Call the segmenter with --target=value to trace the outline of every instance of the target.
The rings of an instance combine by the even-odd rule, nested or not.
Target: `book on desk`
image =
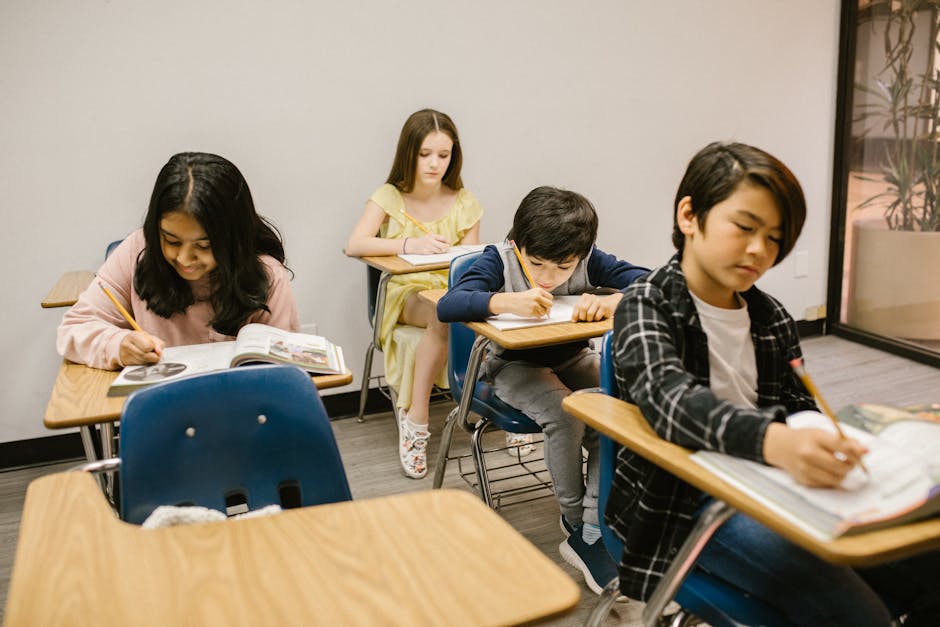
[[[471,245],[455,245],[450,247],[446,252],[434,254],[414,254],[406,253],[396,255],[413,266],[432,265],[444,262],[448,262],[457,257],[468,253],[481,251],[489,244],[479,244]]]
[[[297,366],[313,374],[343,374],[346,370],[342,349],[324,337],[316,335],[290,332],[260,323],[254,323],[243,326],[234,341],[168,347],[164,351],[158,364],[126,366],[110,386],[107,396],[124,396],[135,390],[154,384],[178,379],[187,376],[255,363],[279,363]]]
[[[842,409],[837,416],[846,435],[859,441],[869,449],[863,460],[869,474],[857,466],[848,474],[839,489],[810,488],[800,484],[783,470],[755,462],[711,451],[696,451],[690,458],[812,535],[823,540],[911,522],[940,514],[940,420],[927,409],[918,409],[917,413],[902,409],[870,404],[856,404]],[[788,425],[795,428],[834,429],[827,418],[816,412],[801,412],[788,417]]]

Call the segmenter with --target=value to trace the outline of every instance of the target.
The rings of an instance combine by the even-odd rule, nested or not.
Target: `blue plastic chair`
[[[123,237],[122,239],[113,241],[109,243],[106,247],[105,259],[107,259],[114,250],[119,244],[123,242]]]
[[[138,390],[129,397],[121,417],[119,475],[121,519],[140,524],[160,505],[197,505],[232,514],[278,504],[285,508],[351,500],[345,472],[325,408],[309,375],[294,366],[246,366],[195,376]]]
[[[540,458],[521,460],[491,470],[496,470],[516,466],[521,469],[521,473],[506,478],[513,479],[526,475],[533,481],[512,489],[496,492],[491,488],[490,470],[487,466],[482,438],[486,432],[496,429],[514,433],[541,433],[540,426],[523,413],[501,401],[487,382],[475,380],[471,401],[463,413],[460,405],[472,353],[483,351],[486,338],[477,338],[474,332],[461,323],[451,323],[449,327],[448,360],[448,378],[451,394],[458,405],[447,417],[443,431],[440,448],[435,466],[433,488],[441,488],[448,459],[454,426],[459,422],[460,426],[471,435],[471,455],[474,461],[477,490],[490,508],[498,509],[499,499],[535,491],[545,491],[545,495],[551,494],[551,484]],[[452,259],[449,273],[448,288],[460,279],[482,252],[473,252]],[[470,412],[480,417],[476,422],[469,422]]]
[[[784,627],[791,624],[774,608],[700,569],[693,569],[688,574],[674,599],[681,608],[680,612],[671,620],[674,625],[686,624],[696,617],[715,627],[737,627],[761,625],[769,627]],[[599,511],[605,513],[614,474],[620,445],[608,437],[599,434],[600,444]],[[608,331],[603,337],[601,342],[600,387],[602,392],[612,396],[619,397],[614,371],[612,351],[613,331]],[[605,547],[615,561],[619,561],[622,551],[622,542],[605,523],[601,515],[600,526]],[[598,608],[603,616],[592,617],[588,624],[600,624],[612,605],[620,590],[604,591],[608,597],[599,601]]]

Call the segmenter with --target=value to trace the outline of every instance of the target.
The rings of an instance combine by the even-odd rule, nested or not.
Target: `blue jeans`
[[[735,514],[713,536],[698,559],[696,566],[777,608],[796,625],[815,625],[865,627],[885,627],[898,615],[909,614],[904,626],[940,626],[940,550],[873,567],[856,568],[829,563],[800,548],[744,515]]]

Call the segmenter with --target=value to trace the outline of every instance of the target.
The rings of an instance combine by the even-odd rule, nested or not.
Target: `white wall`
[[[98,267],[106,243],[140,224],[156,173],[170,155],[181,150],[217,151],[237,164],[249,181],[259,210],[273,219],[284,232],[302,319],[344,346],[354,371],[359,371],[368,333],[363,265],[339,253],[370,192],[386,177],[400,126],[409,113],[427,105],[450,113],[459,126],[465,153],[464,181],[484,204],[483,238],[501,239],[522,196],[537,184],[555,184],[585,193],[597,206],[601,220],[600,246],[639,264],[660,265],[670,256],[671,200],[686,163],[696,150],[712,139],[736,139],[762,146],[789,164],[803,183],[809,202],[809,220],[796,249],[809,252],[809,277],[795,280],[790,259],[761,280],[800,319],[806,307],[824,303],[837,61],[838,1],[746,0],[647,2],[615,0],[575,3],[564,0],[481,0],[471,3],[369,0],[347,2],[95,1],[4,0],[0,5],[0,206],[3,228],[5,322],[0,328],[4,398],[0,418],[0,442],[49,435],[40,422],[59,361],[53,347],[61,310],[40,310],[39,302],[63,270]]]

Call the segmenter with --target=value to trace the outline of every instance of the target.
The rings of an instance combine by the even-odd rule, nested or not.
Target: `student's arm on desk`
[[[56,346],[59,354],[71,361],[99,368],[112,370],[122,367],[120,356],[121,344],[125,337],[132,332],[130,326],[96,282],[101,281],[127,310],[132,312],[130,301],[136,255],[143,243],[143,233],[136,232],[129,236],[110,255],[98,271],[98,276],[80,296],[78,300],[64,315],[57,332]]]
[[[437,309],[438,317],[443,323],[459,322],[482,321],[491,315],[490,306],[490,298],[503,287],[503,265],[495,246],[487,246],[481,255],[454,286],[450,288],[438,302]]]
[[[398,219],[391,216],[376,203],[369,199],[359,221],[354,228],[344,250],[345,254],[352,257],[396,255],[402,253],[437,253],[446,251],[450,246],[450,242],[443,236],[435,234],[429,234],[419,237],[399,238],[384,238],[376,236],[385,219]]]
[[[620,386],[626,385],[629,399],[636,403],[656,433],[662,438],[687,448],[712,450],[763,462],[763,439],[768,425],[776,419],[784,420],[786,413],[782,406],[757,409],[742,409],[717,398],[708,387],[698,383],[680,358],[677,343],[685,341],[682,329],[670,310],[672,305],[658,286],[646,281],[630,285],[615,314],[613,354]]]

